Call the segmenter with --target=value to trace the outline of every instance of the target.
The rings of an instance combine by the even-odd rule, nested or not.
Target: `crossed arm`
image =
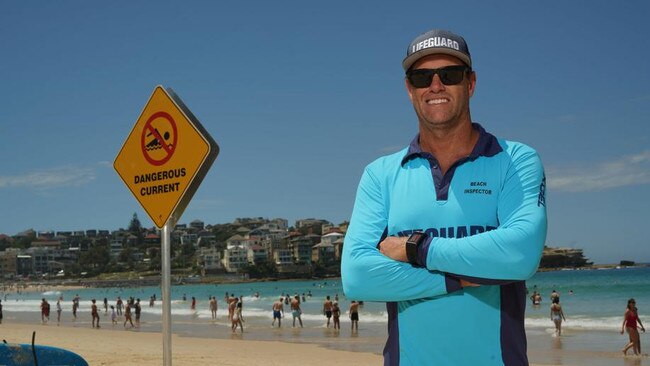
[[[419,255],[420,267],[407,263],[404,238],[382,236],[386,231],[388,216],[385,199],[382,195],[382,184],[370,167],[366,169],[359,185],[351,222],[345,241],[342,262],[342,279],[344,290],[347,296],[370,301],[400,301],[444,295],[471,284],[493,285],[525,280],[534,274],[538,266],[546,235],[546,211],[539,198],[544,179],[543,168],[537,154],[531,150],[516,157],[508,171],[499,198],[497,214],[500,225],[494,230],[463,238],[427,238]]]

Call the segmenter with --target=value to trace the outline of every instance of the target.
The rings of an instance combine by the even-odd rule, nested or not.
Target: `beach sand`
[[[229,366],[258,365],[299,365],[304,366],[330,364],[379,365],[383,364],[383,357],[375,353],[346,351],[324,347],[318,344],[275,341],[244,340],[240,334],[232,335],[230,339],[224,339],[181,336],[172,334],[172,365],[193,365],[216,364]],[[36,330],[36,344],[63,348],[79,354],[91,365],[109,365],[113,366],[140,365],[159,365],[163,364],[162,353],[162,335],[158,332],[145,332],[138,330],[125,330],[119,327],[112,329],[108,326],[100,329],[80,327],[16,323],[3,322],[0,326],[0,340],[5,340],[10,343],[31,343],[32,332]],[[570,352],[540,344],[528,353],[533,366],[563,365],[561,366],[600,365],[642,366],[648,364],[648,357],[625,357],[615,352],[588,352],[582,351]]]
[[[382,357],[371,353],[353,352],[328,349],[312,344],[242,340],[236,334],[231,340],[172,336],[172,365],[198,365],[215,364],[231,366],[248,365],[322,365],[326,363],[364,365],[382,365]],[[7,324],[3,322],[0,326],[0,338],[10,343],[31,343],[32,332],[36,330],[36,344],[53,346],[70,350],[82,356],[91,365],[109,365],[113,366],[140,365],[162,365],[162,335],[158,333],[106,329],[98,329],[49,325]]]

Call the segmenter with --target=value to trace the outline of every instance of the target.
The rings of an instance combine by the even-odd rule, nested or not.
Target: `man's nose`
[[[445,90],[445,86],[442,82],[438,74],[437,73],[433,75],[432,81],[429,87],[430,90],[434,92],[439,92],[443,90]]]

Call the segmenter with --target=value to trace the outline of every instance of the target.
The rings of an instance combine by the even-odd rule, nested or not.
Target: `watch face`
[[[423,235],[423,233],[419,232],[418,232],[411,234],[411,235],[408,240],[409,242],[418,243],[421,239]]]

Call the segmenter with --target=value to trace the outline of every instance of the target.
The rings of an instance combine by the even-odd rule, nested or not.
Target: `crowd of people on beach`
[[[101,329],[100,322],[102,308],[105,316],[109,316],[109,309],[111,324],[114,326],[121,323],[125,329],[140,327],[141,313],[141,298],[130,297],[125,301],[118,295],[114,303],[110,304],[108,298],[103,298],[102,303],[93,298],[90,305],[91,327]],[[285,310],[285,305],[289,306],[293,320],[292,327],[304,327],[302,316],[303,312],[300,305],[312,297],[311,290],[301,296],[296,293],[292,296],[284,292],[272,305],[272,327],[275,327],[277,320],[277,327],[281,328]],[[243,308],[244,296],[226,292],[223,300],[228,311],[227,319],[234,334],[239,327],[240,332],[244,333],[244,323]],[[333,330],[340,330],[340,317],[342,311],[339,304],[339,297],[337,293],[333,300],[328,294],[323,302],[322,311],[326,329],[332,325]],[[352,300],[348,309],[348,316],[350,320],[352,332],[358,332],[359,310],[363,303]],[[41,320],[42,324],[48,324],[50,320],[50,303],[46,298],[42,298],[40,305]],[[217,320],[218,302],[215,296],[210,295],[207,299],[212,321]],[[72,318],[73,323],[78,320],[78,311],[80,307],[80,297],[77,293],[71,300]],[[59,295],[56,304],[57,317],[56,322],[58,326],[61,322],[61,315],[63,311],[63,297]],[[190,310],[197,312],[197,298],[192,296],[190,302]],[[155,293],[149,300],[149,306],[154,307],[157,300]],[[2,321],[2,303],[0,299],[0,324]],[[188,297],[183,293],[182,301],[187,303]],[[259,291],[252,296],[259,299]]]
[[[277,327],[281,328],[281,322],[284,317],[284,305],[290,305],[290,308],[293,320],[292,327],[296,327],[296,318],[301,328],[303,327],[302,317],[302,309],[300,308],[301,302],[306,301],[304,293],[301,298],[297,293],[291,299],[289,294],[282,294],[272,305],[272,315],[273,319],[271,324],[274,328],[277,319]],[[331,323],[334,330],[340,330],[340,317],[341,311],[338,300],[338,294],[336,294],[333,302],[328,294],[323,303],[322,313],[326,318],[326,328],[329,328]],[[351,332],[358,332],[359,308],[360,303],[352,299],[348,312],[349,317],[351,321]],[[307,297],[311,297],[310,291]]]
[[[140,299],[131,297],[125,303],[119,295],[114,305],[110,305],[111,312],[110,317],[113,325],[118,324],[118,318],[123,316],[124,320],[123,326],[126,328],[128,322],[132,328],[140,326],[141,308]],[[91,324],[93,328],[100,328],[100,310],[96,300],[94,297],[91,301],[90,315],[91,313]],[[40,304],[41,321],[44,325],[50,322],[50,303],[43,297]],[[71,307],[72,311],[73,321],[77,322],[77,312],[80,306],[80,297],[78,294],[73,297]],[[60,295],[56,302],[57,322],[58,326],[61,321],[61,315],[63,310],[62,303],[64,298]],[[103,298],[103,304],[104,314],[108,315],[109,303],[107,298]],[[133,322],[133,314],[135,314],[135,325]],[[152,302],[150,306],[154,306]],[[1,318],[1,310],[0,312],[0,320]]]

